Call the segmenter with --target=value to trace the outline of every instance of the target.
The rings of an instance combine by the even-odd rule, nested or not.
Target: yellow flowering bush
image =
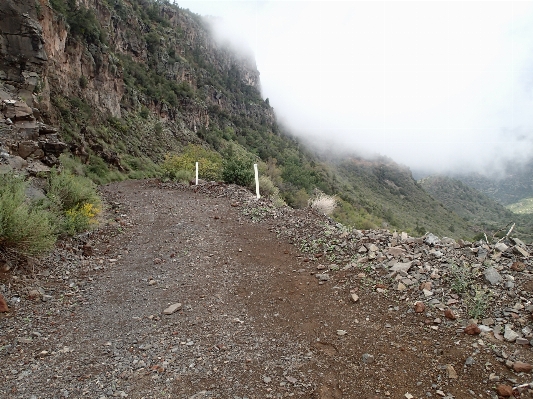
[[[65,212],[65,223],[64,230],[70,234],[75,234],[87,230],[98,223],[97,218],[98,214],[100,213],[100,209],[95,205],[91,203],[84,203],[70,209]]]

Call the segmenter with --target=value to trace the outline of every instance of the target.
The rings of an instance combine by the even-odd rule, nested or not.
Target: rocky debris
[[[6,313],[4,312],[9,312],[9,309],[6,301],[4,297],[0,294],[0,312]]]

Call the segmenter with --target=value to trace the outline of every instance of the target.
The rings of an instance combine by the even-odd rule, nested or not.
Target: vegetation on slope
[[[533,198],[524,198],[516,203],[512,204],[506,206],[506,208],[510,210],[511,212],[519,214],[533,214]]]
[[[486,195],[468,186],[462,182],[448,177],[438,176],[430,176],[419,181],[419,183],[429,194],[466,220],[475,230],[479,232],[478,237],[481,237],[485,233],[490,237],[493,233],[502,229],[510,223],[516,223],[515,232],[520,238],[533,239],[533,218],[514,214],[499,203],[490,198]]]
[[[267,190],[280,194],[285,202],[294,207],[305,207],[316,189],[339,198],[333,217],[342,223],[364,229],[386,226],[392,229],[405,230],[413,234],[423,234],[428,231],[441,235],[470,238],[473,234],[466,222],[429,197],[413,179],[409,171],[385,159],[367,162],[353,158],[337,161],[320,159],[277,124],[269,100],[263,100],[254,76],[253,62],[233,54],[210,38],[208,25],[202,18],[165,1],[141,0],[102,0],[89,2],[87,9],[71,0],[52,0],[52,6],[70,25],[69,45],[83,45],[100,70],[105,69],[123,83],[124,88],[120,117],[111,117],[90,101],[91,82],[80,76],[78,93],[75,97],[56,90],[52,98],[62,130],[62,137],[83,155],[64,160],[68,168],[100,184],[113,180],[168,175],[168,163],[183,156],[191,143],[219,153],[234,170],[233,177],[237,178],[243,166],[231,162],[231,151],[238,151],[246,161],[253,160],[259,163],[261,173],[272,187]],[[113,23],[110,29],[98,23],[107,14],[111,15]],[[174,177],[189,178],[191,171],[173,170]]]

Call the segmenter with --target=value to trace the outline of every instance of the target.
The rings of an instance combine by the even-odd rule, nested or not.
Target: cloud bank
[[[533,7],[531,2],[495,1],[422,2],[384,1],[196,1],[177,3],[199,14],[220,16],[223,23],[216,24],[219,35],[253,51],[260,72],[264,98],[268,97],[277,114],[296,134],[322,147],[347,149],[368,155],[383,154],[414,169],[435,172],[470,170],[486,173],[497,172],[508,160],[519,164],[533,158]]]

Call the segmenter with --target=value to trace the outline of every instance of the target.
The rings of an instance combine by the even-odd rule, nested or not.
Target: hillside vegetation
[[[448,177],[440,176],[430,176],[419,181],[420,186],[436,199],[441,202],[449,209],[453,211],[471,224],[475,230],[481,233],[486,233],[489,237],[495,232],[503,229],[511,223],[516,223],[515,234],[523,238],[532,239],[533,218],[526,215],[519,215],[512,212],[499,203],[480,192],[468,186],[462,182]]]

